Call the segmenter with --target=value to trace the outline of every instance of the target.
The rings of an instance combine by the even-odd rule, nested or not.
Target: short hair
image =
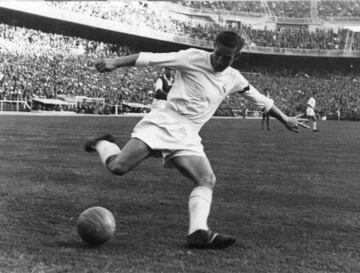
[[[215,43],[224,45],[225,46],[232,48],[236,48],[237,47],[240,51],[244,45],[244,40],[238,33],[231,31],[222,31],[216,36]]]

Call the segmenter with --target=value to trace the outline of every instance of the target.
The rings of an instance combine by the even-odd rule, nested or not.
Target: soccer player
[[[155,95],[152,104],[152,108],[160,108],[162,109],[166,107],[166,102],[168,93],[170,90],[173,84],[174,80],[172,76],[172,71],[170,67],[165,67],[164,69],[164,73],[160,78],[159,76],[155,84]]]
[[[306,114],[309,120],[313,122],[312,123],[313,132],[319,132],[318,128],[317,130],[317,125],[315,111],[316,99],[315,101],[316,93],[315,91],[314,91],[312,96],[309,99],[307,103],[307,105]]]
[[[267,130],[271,130],[270,127],[270,116],[268,112],[263,112],[262,115],[262,130],[264,130],[265,126],[265,122],[266,124],[266,126]],[[270,89],[266,88],[264,90],[264,95],[269,98],[270,98],[269,90]]]
[[[213,191],[216,182],[216,178],[211,165],[203,149],[199,132],[202,127],[212,116],[224,98],[230,94],[237,92],[264,111],[275,117],[288,129],[295,132],[300,132],[298,127],[302,125],[296,117],[288,117],[275,106],[272,100],[259,93],[236,69],[230,67],[235,59],[239,57],[243,44],[243,39],[235,32],[225,31],[218,34],[215,40],[213,53],[193,48],[169,53],[151,53],[147,52],[121,57],[102,59],[94,65],[99,72],[109,72],[123,66],[169,66],[176,69],[175,82],[168,95],[166,108],[154,110],[144,116],[134,128],[130,139],[121,150],[116,144],[114,137],[110,135],[101,136],[87,141],[84,146],[86,152],[93,152],[97,151],[102,162],[110,172],[116,175],[124,175],[145,159],[151,156],[163,155],[165,167],[173,166],[195,183],[188,200],[189,218],[189,227],[186,239],[188,248],[206,248],[221,249],[231,246],[236,240],[233,236],[225,235],[211,231],[207,222],[211,207]]]

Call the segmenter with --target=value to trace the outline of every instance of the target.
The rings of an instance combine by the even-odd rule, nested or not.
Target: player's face
[[[224,71],[227,67],[231,66],[235,59],[239,54],[240,53],[238,48],[232,48],[225,46],[221,44],[215,44],[215,48],[213,53],[211,55],[211,63],[213,67],[216,72],[220,72]]]

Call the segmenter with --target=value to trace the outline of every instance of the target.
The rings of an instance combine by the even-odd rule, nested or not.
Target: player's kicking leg
[[[195,182],[197,186],[192,191],[189,198],[189,214],[190,218],[188,234],[186,238],[187,244],[189,248],[193,248],[206,249],[204,248],[221,249],[226,248],[234,244],[236,240],[234,237],[213,232],[208,228],[207,219],[209,215],[212,201],[212,194],[216,179],[212,169],[210,163],[206,157],[196,156],[178,156],[171,159],[171,161],[181,173]]]
[[[110,135],[105,135],[100,137],[89,140],[84,144],[85,151],[89,152],[93,152],[97,151],[100,157],[101,162],[107,167],[110,172],[117,175],[123,175],[132,169],[142,161],[151,155],[152,151],[144,142],[136,138],[131,138],[121,151],[115,143],[115,138]]]

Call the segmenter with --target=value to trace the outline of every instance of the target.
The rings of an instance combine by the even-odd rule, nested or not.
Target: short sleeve
[[[175,68],[177,69],[187,67],[191,62],[188,60],[193,56],[192,52],[189,48],[188,50],[181,50],[177,52],[163,53],[159,53],[143,52],[139,53],[139,57],[136,61],[135,66],[157,66],[162,67],[166,66]]]
[[[234,70],[232,80],[233,85],[229,93],[230,94],[237,92],[243,92],[248,90],[249,88],[249,84],[248,80],[239,72],[240,71]]]

